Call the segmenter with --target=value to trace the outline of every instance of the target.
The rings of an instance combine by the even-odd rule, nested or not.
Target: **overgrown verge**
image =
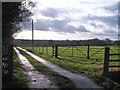
[[[3,81],[5,82],[2,87],[3,88],[24,88],[28,89],[28,84],[27,83],[28,81],[25,74],[24,75],[23,69],[20,64],[19,60],[17,59],[19,59],[16,53],[14,51],[13,53],[13,81],[7,82],[8,81]]]
[[[33,58],[32,57],[21,50],[19,48],[20,53],[25,56],[34,67],[43,74],[49,77],[52,81],[56,83],[59,89],[64,89],[75,90],[76,89],[74,84],[71,82],[73,81],[71,81],[65,77],[60,75],[55,72],[54,72],[48,68],[46,67],[42,64]]]

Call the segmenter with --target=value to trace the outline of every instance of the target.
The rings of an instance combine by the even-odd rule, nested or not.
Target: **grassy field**
[[[75,47],[59,47],[58,50],[58,55],[59,53],[58,57],[60,58],[52,58],[51,56],[52,48],[50,47],[46,49],[47,48],[44,48],[44,52],[43,53],[43,48],[34,47],[34,48],[32,52],[33,52],[41,57],[42,57],[47,60],[62,67],[67,70],[72,71],[70,72],[76,73],[81,75],[86,76],[92,79],[93,80],[99,85],[105,88],[111,88],[115,90],[115,89],[120,88],[120,85],[119,85],[110,79],[102,76],[103,71],[104,55],[104,46],[90,46],[90,57],[91,55],[90,59],[88,59],[86,58],[87,54],[86,51],[87,53],[87,46],[79,46]],[[118,47],[112,46],[111,47],[110,53],[118,53]],[[118,57],[110,57],[110,59],[118,59]],[[112,62],[112,66],[114,64],[114,65],[119,63],[113,63]],[[95,54],[97,51],[101,51],[99,53]],[[29,47],[27,47],[28,50],[32,49]],[[117,69],[119,68],[115,69],[113,70],[119,70]],[[94,56],[91,56],[92,55]]]
[[[60,57],[64,57],[62,58],[67,57],[79,57],[77,58],[82,57],[87,57],[87,54],[88,46],[72,46],[74,47],[70,46],[68,47],[58,47],[58,56]],[[103,59],[104,55],[104,50],[105,46],[90,46],[89,50],[89,54],[90,58],[94,58]],[[34,47],[34,52],[40,54],[42,54],[50,56],[52,55],[52,47]],[[118,51],[119,48],[116,46],[110,46],[111,50],[110,49],[110,53],[115,54],[113,53],[118,53],[119,49]],[[27,49],[32,50],[32,47],[26,47]]]

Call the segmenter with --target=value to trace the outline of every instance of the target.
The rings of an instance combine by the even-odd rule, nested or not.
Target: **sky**
[[[36,7],[32,8],[31,10],[33,14],[32,18],[34,22],[34,39],[45,40],[80,40],[97,38],[102,39],[108,38],[112,40],[117,40],[118,38],[118,0],[111,0],[107,1],[103,0],[30,0],[36,2]],[[16,39],[30,39],[32,38],[31,21],[28,22],[23,24],[21,24],[22,28],[22,32],[18,33],[16,37]]]

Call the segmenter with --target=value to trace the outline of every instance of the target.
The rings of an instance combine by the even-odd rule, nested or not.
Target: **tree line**
[[[95,39],[84,40],[80,40],[80,42],[84,45],[89,45],[87,44],[91,45],[100,46],[98,45],[103,46],[107,45],[106,46],[116,45],[120,45],[120,40],[114,40],[116,41],[112,40],[111,40],[107,38],[105,40],[101,40],[97,38],[93,38]]]

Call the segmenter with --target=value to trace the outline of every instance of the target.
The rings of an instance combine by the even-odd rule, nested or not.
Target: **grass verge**
[[[14,51],[13,54],[13,81],[8,81],[10,82],[6,81],[8,82],[4,81],[3,88],[26,88],[27,90],[28,87],[27,81],[28,83],[28,81],[25,74],[24,75],[23,69],[20,64],[19,60],[17,59],[19,59],[16,53]]]

